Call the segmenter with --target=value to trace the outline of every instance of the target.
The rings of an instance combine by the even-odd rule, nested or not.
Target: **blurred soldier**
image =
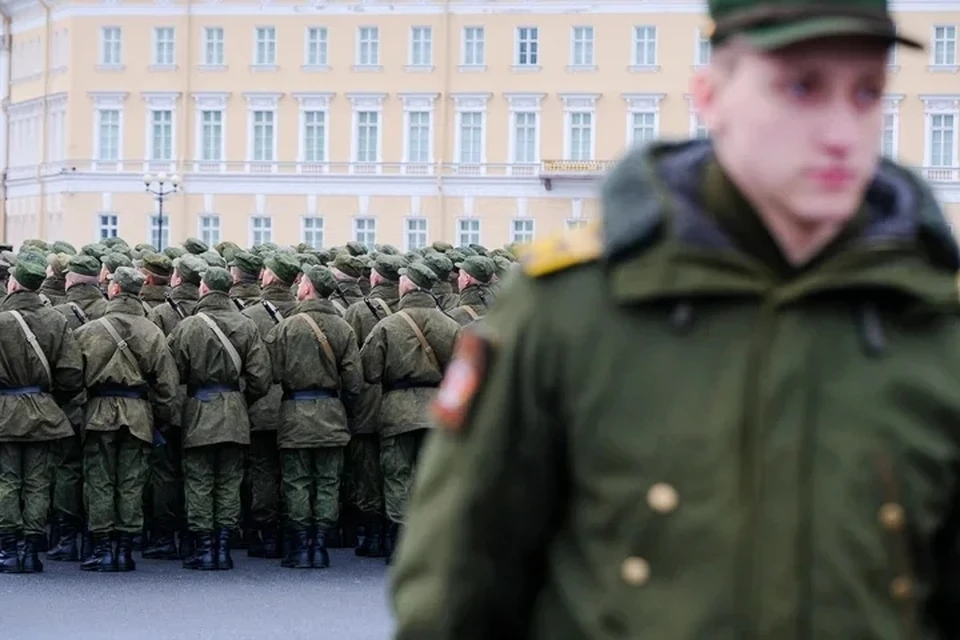
[[[249,541],[248,553],[249,557],[280,558],[280,473],[277,437],[282,390],[279,385],[274,385],[267,396],[250,407],[251,436],[246,468],[251,495],[249,518],[253,529],[246,537]],[[294,312],[297,302],[289,289],[300,272],[300,265],[294,255],[277,252],[265,258],[261,282],[261,303],[247,306],[242,313],[254,321],[262,337],[266,337],[281,320]]]
[[[450,316],[461,324],[465,325],[485,315],[489,306],[493,301],[494,296],[490,289],[491,282],[497,267],[490,258],[478,255],[468,257],[456,265],[459,270],[458,283],[459,297],[458,306],[451,310]]]
[[[37,294],[49,301],[51,307],[61,304],[65,301],[65,270],[69,262],[70,256],[64,253],[52,253],[47,256],[47,275]]]
[[[231,287],[229,294],[232,299],[240,303],[241,308],[249,306],[260,300],[261,294],[260,278],[263,267],[263,259],[259,256],[242,250],[238,250],[233,252],[230,262],[230,271],[234,279],[234,283]]]
[[[109,285],[109,276],[118,268],[122,266],[130,267],[134,267],[132,260],[126,254],[112,250],[104,254],[101,260],[100,283],[101,288],[105,296],[107,296],[107,289]]]
[[[186,254],[172,262],[172,274],[170,278],[170,288],[163,304],[152,309],[149,315],[150,319],[161,328],[167,336],[171,333],[182,317],[191,315],[199,297],[199,288],[202,273],[209,267],[204,260],[194,254]],[[149,255],[144,261],[154,259]],[[166,260],[166,255],[161,258]]]
[[[438,279],[432,290],[438,304],[442,310],[449,311],[458,305],[459,301],[459,295],[453,291],[453,288],[449,281],[450,275],[454,268],[452,261],[442,253],[434,252],[424,256],[423,261],[436,275]]]
[[[282,321],[268,336],[274,379],[283,389],[278,436],[284,497],[290,527],[291,543],[281,565],[291,568],[324,568],[330,565],[326,542],[328,531],[337,524],[339,513],[339,491],[345,445],[350,440],[349,419],[354,416],[363,381],[355,335],[349,325],[341,319],[328,298],[338,285],[333,274],[327,267],[313,266],[303,275],[298,291],[299,304],[294,315]]]
[[[167,256],[152,251],[143,254],[141,271],[146,279],[139,298],[151,309],[162,305],[166,302],[166,296],[170,287],[170,281],[173,270],[173,263]]]
[[[233,568],[230,547],[231,532],[239,526],[240,510],[240,487],[243,475],[245,447],[250,443],[248,404],[266,395],[270,388],[272,373],[268,354],[254,322],[243,316],[227,296],[234,279],[226,269],[211,267],[205,271],[200,287],[200,298],[193,315],[181,321],[168,338],[181,380],[187,384],[188,391],[182,414],[182,425],[184,432],[184,473],[188,527],[195,541],[195,553],[184,561],[184,568],[208,570]]]
[[[148,458],[154,437],[155,417],[161,425],[169,423],[171,414],[176,408],[177,371],[162,331],[146,318],[140,297],[145,277],[135,268],[119,267],[110,275],[108,312],[101,318],[78,329],[75,334],[85,362],[85,382],[89,397],[85,409],[86,438],[83,447],[84,476],[89,510],[89,526],[94,538],[94,554],[80,565],[83,571],[134,571],[133,538],[143,530],[143,491],[148,469]]]
[[[44,569],[38,555],[44,536],[51,496],[50,485],[57,441],[74,438],[74,428],[62,408],[77,399],[83,390],[83,363],[76,341],[63,316],[44,305],[36,293],[46,276],[45,264],[38,261],[23,258],[12,270],[8,283],[8,294],[0,305],[0,409],[0,562],[0,573],[39,572]],[[23,557],[18,556],[18,533],[24,535]]]
[[[342,316],[351,305],[362,300],[364,295],[360,288],[358,281],[363,272],[363,264],[361,260],[345,252],[337,253],[333,261],[332,271],[337,281],[337,289],[330,297],[339,312]]]
[[[388,562],[403,522],[405,509],[420,450],[428,427],[426,410],[437,389],[453,352],[460,326],[437,307],[431,292],[438,280],[435,272],[425,264],[416,262],[402,270],[399,291],[401,296],[397,312],[377,325],[363,345],[361,357],[365,379],[368,384],[382,386],[383,395],[379,413],[380,460],[386,514],[390,521],[386,552]]]

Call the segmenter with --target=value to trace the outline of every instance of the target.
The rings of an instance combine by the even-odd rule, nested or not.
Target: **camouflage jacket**
[[[258,301],[261,295],[261,289],[258,281],[251,281],[247,282],[239,282],[234,284],[231,288],[229,293],[229,297],[235,300],[239,300],[244,307],[249,306]]]
[[[445,311],[449,311],[459,305],[459,295],[453,291],[453,287],[450,282],[439,282],[433,287],[432,292],[437,298],[440,308]]]
[[[75,284],[66,290],[65,302],[54,307],[66,319],[68,328],[75,330],[84,324],[78,316],[72,305],[76,305],[82,315],[86,318],[86,322],[101,318],[106,312],[107,302],[98,286],[90,284]]]
[[[185,282],[169,290],[170,298],[178,307],[185,317],[192,315],[199,297],[199,289],[197,285]],[[180,317],[175,308],[165,299],[163,304],[153,306],[148,315],[149,319],[161,329],[165,335],[169,335],[180,321]]]
[[[378,322],[389,316],[377,300],[383,301],[391,313],[396,310],[399,302],[398,284],[382,282],[371,289],[369,296],[351,304],[344,314],[344,318],[353,329],[358,341],[358,345],[362,346],[367,337]]]
[[[95,431],[113,431],[126,426],[132,435],[145,442],[152,442],[155,416],[158,422],[166,424],[177,409],[176,395],[179,379],[176,367],[162,331],[145,317],[141,301],[130,295],[122,295],[108,302],[106,315],[79,328],[75,333],[84,361],[84,375],[88,398],[85,409],[85,429]],[[121,349],[105,325],[108,321],[126,345]]]
[[[462,326],[466,325],[487,313],[488,306],[493,302],[494,295],[489,285],[482,285],[474,284],[467,287],[460,292],[457,305],[450,312],[450,316]]]
[[[269,390],[272,374],[268,353],[254,323],[239,312],[226,294],[212,291],[200,299],[193,315],[180,322],[167,339],[179,372],[180,380],[188,386],[188,396],[184,403],[182,415],[182,427],[184,431],[184,446],[188,448],[223,443],[250,444],[250,428],[247,404],[266,395]],[[215,333],[198,314],[202,312],[214,321],[232,344],[241,360],[241,371],[237,371],[230,355]]]
[[[275,306],[279,314],[278,321],[293,314],[298,302],[286,286],[278,282],[262,288],[260,304],[253,304],[244,309],[243,315],[253,320],[262,337],[266,338],[277,324],[271,316],[266,307],[262,302],[266,301]],[[252,405],[249,414],[252,431],[277,431],[279,424],[279,419],[282,391],[279,385],[273,385],[267,396]]]
[[[168,286],[151,284],[146,284],[141,288],[140,299],[151,309],[161,305],[166,302],[165,294],[171,289]]]
[[[65,278],[61,276],[59,277],[50,277],[46,278],[39,289],[38,293],[46,297],[52,306],[56,306],[64,303],[66,299],[65,288]]]

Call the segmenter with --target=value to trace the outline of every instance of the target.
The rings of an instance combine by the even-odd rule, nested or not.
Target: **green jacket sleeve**
[[[269,353],[259,333],[254,329],[249,339],[246,353],[243,359],[244,363],[244,376],[246,383],[246,394],[249,400],[257,400],[264,397],[269,393],[273,380],[273,371]]]
[[[464,423],[457,432],[439,428],[428,443],[412,495],[407,524],[395,564],[391,593],[398,624],[395,640],[483,640],[527,637],[534,602],[544,583],[544,569],[553,533],[561,520],[566,501],[563,489],[566,476],[563,425],[551,409],[557,405],[555,353],[563,347],[554,343],[536,315],[536,283],[524,279],[503,294],[503,303],[487,319],[490,343],[484,377]]]
[[[179,386],[179,377],[177,365],[164,337],[161,331],[157,331],[148,358],[149,365],[146,374],[151,383],[152,401],[156,421],[160,424],[169,424],[173,417],[179,410],[177,393]]]

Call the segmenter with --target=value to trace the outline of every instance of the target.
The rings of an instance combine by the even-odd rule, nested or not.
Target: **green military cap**
[[[226,269],[219,267],[209,267],[203,274],[202,281],[210,290],[219,292],[228,293],[233,284],[233,277]]]
[[[139,295],[145,282],[145,276],[133,267],[120,266],[109,277],[110,281],[119,285],[120,289],[125,293]]]
[[[454,264],[446,254],[435,252],[424,256],[422,262],[432,270],[440,280],[446,280],[454,269]]]
[[[468,256],[457,249],[452,249],[445,253],[445,254],[451,261],[454,265],[456,265],[464,260]]]
[[[354,278],[360,278],[363,274],[364,263],[360,259],[353,255],[345,253],[338,253],[333,261],[333,267],[347,276]]]
[[[292,284],[296,279],[301,270],[300,265],[295,256],[279,252],[277,252],[264,259],[264,266],[276,275],[282,281],[287,284]]]
[[[208,250],[199,255],[209,266],[213,266],[223,268],[227,268],[227,263],[223,257],[218,253],[216,251]]]
[[[708,8],[712,24],[710,39],[714,45],[719,45],[733,37],[741,37],[752,46],[762,50],[774,50],[800,43],[827,37],[860,36],[871,37],[892,44],[898,42],[911,48],[922,49],[923,45],[916,41],[898,34],[897,27],[890,12],[887,0],[709,0]]]
[[[319,249],[312,252],[317,258],[322,265],[326,265],[332,261],[335,254],[333,254],[328,250],[323,249]]]
[[[469,246],[472,250],[476,252],[477,255],[487,255],[488,251],[484,246],[476,243],[471,243]]]
[[[409,264],[410,263],[422,260],[423,256],[422,254],[415,250],[412,250],[403,255]]]
[[[17,262],[28,261],[32,261],[42,265],[45,269],[47,265],[47,252],[38,249],[33,247],[28,247],[20,251],[22,252],[18,255]]]
[[[469,275],[483,283],[489,282],[496,270],[496,266],[491,259],[484,256],[469,256],[455,266],[464,271]]]
[[[190,237],[183,242],[183,247],[187,252],[195,255],[199,255],[209,250],[208,245],[198,238]]]
[[[101,263],[96,257],[81,253],[70,258],[66,270],[69,273],[74,273],[78,275],[92,277],[99,275],[101,268]]]
[[[301,268],[308,266],[319,266],[321,263],[317,256],[311,253],[298,253],[297,258],[301,264]]]
[[[304,242],[300,242],[295,248],[296,253],[300,254],[307,253],[313,250],[315,248],[310,245]]]
[[[454,249],[453,245],[449,243],[440,241],[436,241],[431,244],[432,248],[439,252],[444,253],[448,252]]]
[[[173,261],[174,268],[177,274],[186,282],[196,285],[200,284],[203,273],[211,267],[201,258],[193,254],[186,254]]]
[[[260,245],[262,252],[272,253],[278,251],[279,247],[278,245],[272,242],[265,242]]]
[[[461,246],[456,249],[465,256],[469,257],[470,256],[474,256],[479,255],[474,249],[469,246]]]
[[[109,252],[107,247],[99,243],[94,243],[83,246],[79,253],[89,255],[99,260]]]
[[[510,269],[514,262],[502,255],[498,255],[491,258],[495,266],[495,274],[498,278],[502,278]]]
[[[229,266],[238,268],[240,271],[258,277],[263,267],[263,261],[260,256],[243,250],[239,250],[234,253],[233,259],[229,262]]]
[[[107,254],[101,259],[101,263],[105,266],[108,272],[113,273],[118,267],[133,267],[132,260],[124,254],[117,252],[112,252]]]
[[[141,254],[152,253],[156,253],[157,249],[152,244],[146,243],[140,243],[135,245],[134,249],[141,252]]]
[[[373,260],[367,253],[362,255],[356,256],[360,259],[362,266],[362,270],[365,275],[369,275],[373,265]]]
[[[36,291],[41,285],[46,278],[46,269],[45,258],[43,264],[32,259],[21,259],[13,266],[12,271],[13,277],[24,287],[32,291]]]
[[[47,264],[53,269],[54,276],[58,277],[62,276],[68,265],[71,256],[64,253],[52,253],[47,256]]]
[[[356,241],[351,241],[346,244],[346,250],[352,255],[358,256],[368,253],[368,248],[363,243]]]
[[[164,254],[168,256],[171,260],[175,260],[187,254],[186,250],[181,247],[173,246],[167,246],[163,251]]]
[[[378,245],[377,248],[378,251],[383,254],[397,255],[401,254],[398,248],[392,245],[388,244],[383,245]]]
[[[123,238],[116,236],[104,238],[101,242],[104,246],[110,249],[125,247],[129,246]]]
[[[372,266],[373,269],[384,278],[390,281],[397,281],[399,278],[399,270],[406,266],[406,260],[401,256],[386,254],[381,254],[376,259]]]
[[[227,264],[231,263],[236,252],[240,250],[240,247],[234,243],[229,241],[225,241],[215,245],[215,250],[223,257]]]
[[[158,276],[165,277],[171,276],[173,272],[173,262],[167,255],[154,252],[143,254],[142,258],[143,268],[147,271]]]
[[[337,281],[332,271],[328,267],[317,265],[310,265],[304,270],[304,274],[313,286],[319,296],[324,298],[329,296],[337,290]]]
[[[51,249],[48,243],[39,239],[28,239],[23,242],[20,248],[21,252],[22,252],[28,249],[35,249],[43,253],[49,253]]]
[[[440,281],[433,269],[423,262],[415,262],[405,267],[400,269],[399,274],[408,278],[416,285],[421,288],[429,290]]]
[[[51,251],[54,253],[60,253],[70,255],[75,255],[77,251],[74,246],[69,243],[65,241],[60,240],[55,242],[51,246]]]

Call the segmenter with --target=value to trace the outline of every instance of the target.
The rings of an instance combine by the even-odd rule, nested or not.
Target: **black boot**
[[[131,541],[133,546],[133,550],[138,551],[142,550],[144,541],[144,537],[142,533],[138,534],[134,534],[131,538]]]
[[[180,558],[173,532],[162,530],[154,530],[151,536],[151,540],[150,544],[142,553],[143,559],[170,560],[176,560]]]
[[[182,530],[179,538],[180,542],[180,560],[186,560],[192,557],[195,552],[195,538],[193,533],[187,530]]]
[[[44,548],[45,534],[36,534],[26,536],[23,549],[23,555],[21,569],[23,573],[39,573],[43,572],[43,565],[39,557],[40,549]]]
[[[378,515],[371,514],[367,514],[364,520],[364,538],[360,545],[355,549],[355,555],[362,557],[380,558],[385,556],[383,541],[384,532],[382,520]]]
[[[80,560],[80,551],[78,543],[78,527],[76,522],[68,519],[62,519],[58,527],[59,533],[59,537],[55,546],[47,552],[47,559],[51,561],[76,562]]]
[[[48,533],[45,537],[44,541],[45,545],[43,552],[48,553],[58,545],[61,537],[61,524],[64,520],[57,514],[52,514],[49,520],[49,524]]]
[[[231,538],[232,530],[225,528],[219,528],[217,536],[217,553],[216,557],[217,569],[222,570],[233,570],[234,564],[231,555]]]
[[[81,536],[81,545],[80,557],[81,561],[85,561],[89,559],[94,555],[95,547],[94,537],[92,533],[85,530]]]
[[[312,566],[310,554],[311,548],[310,549],[309,531],[305,529],[300,529],[290,533],[287,553],[281,562],[281,566],[285,568],[302,569],[308,569]]]
[[[134,571],[136,567],[132,554],[134,547],[135,534],[121,532],[119,535],[119,541],[117,547],[117,571],[122,572]]]
[[[256,528],[251,529],[247,529],[244,536],[247,547],[247,556],[253,558],[264,558],[264,546],[260,536],[260,529]]]
[[[0,535],[0,573],[20,573],[22,569],[22,565],[19,556],[17,538],[15,532],[2,532]]]
[[[93,534],[93,550],[91,556],[81,563],[80,569],[84,571],[105,572],[113,572],[117,571],[117,559],[113,549],[113,545],[110,534]]]
[[[192,532],[191,536],[195,542],[195,546],[193,554],[183,562],[183,567],[188,569],[201,570],[217,570],[217,560],[214,540],[214,536],[212,532]]]
[[[334,527],[326,530],[326,548],[343,548],[344,544],[341,529],[338,525]]]
[[[328,531],[323,529],[318,528],[315,533],[311,549],[312,567],[322,569],[330,567],[330,560],[327,548],[327,537]]]
[[[267,524],[261,533],[263,541],[263,557],[269,559],[280,559],[282,555],[280,540],[280,532],[276,524]]]
[[[390,564],[403,526],[397,523],[391,522],[387,527],[385,539],[385,560],[386,564]]]

